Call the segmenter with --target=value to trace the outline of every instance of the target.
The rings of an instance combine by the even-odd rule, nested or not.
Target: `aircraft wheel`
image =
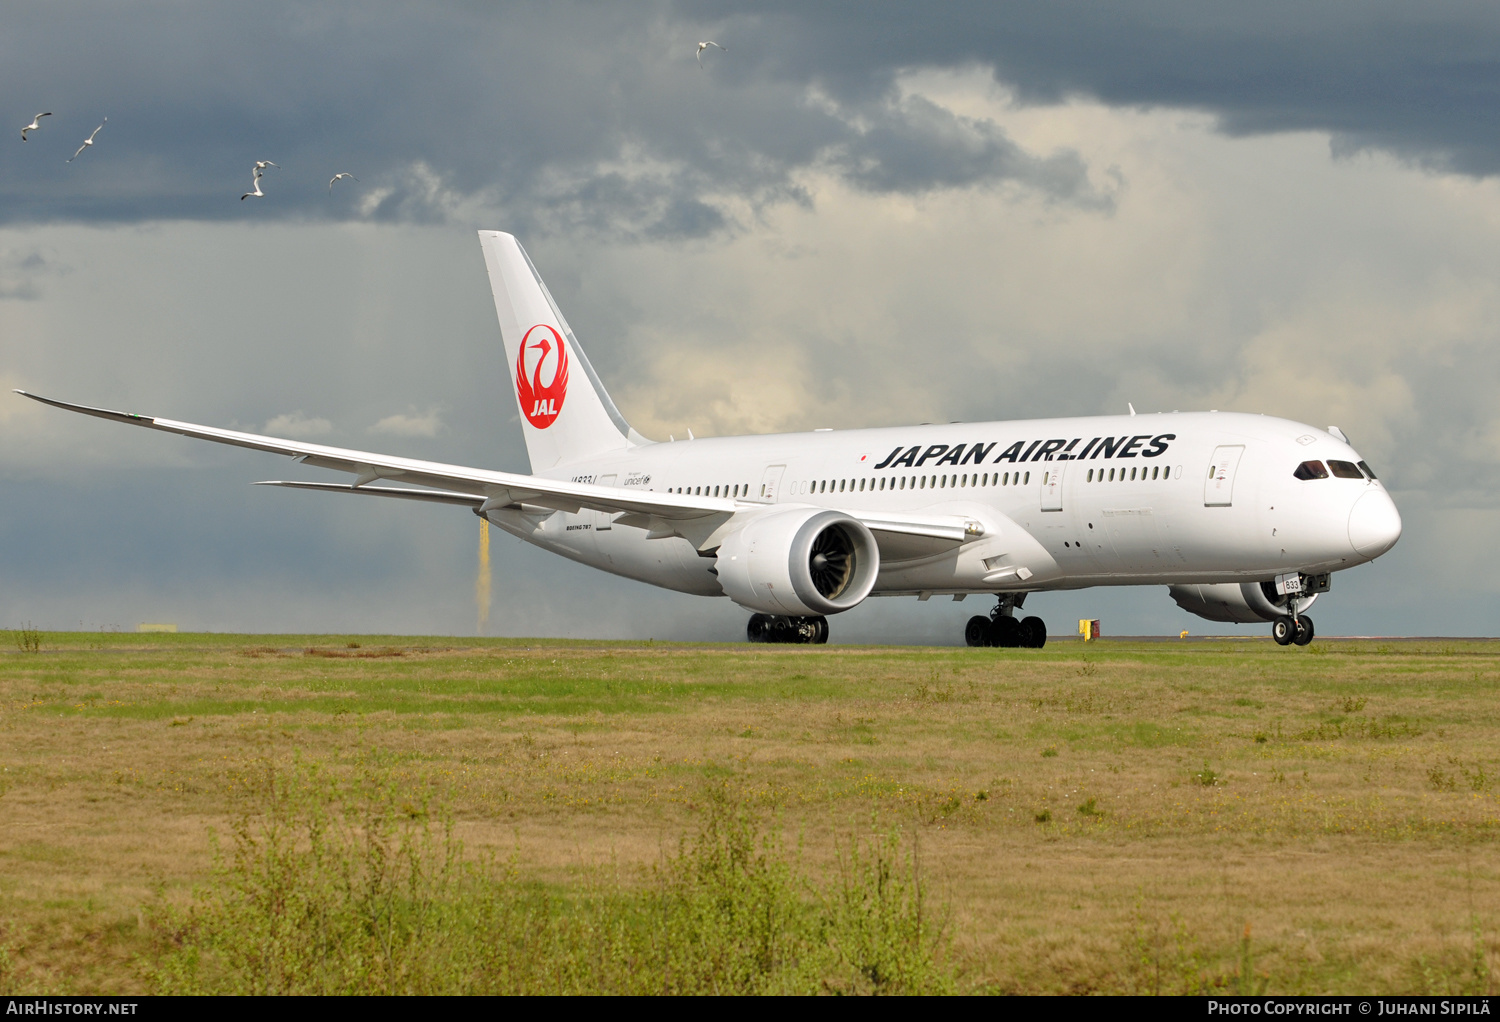
[[[1020,623],[1012,616],[1001,616],[994,619],[991,625],[991,636],[993,645],[1004,648],[1014,648],[1022,645]]]
[[[752,615],[747,624],[747,640],[752,643],[766,643],[772,641],[769,627],[771,616],[757,613]]]
[[[1291,617],[1284,615],[1275,618],[1272,623],[1272,637],[1277,644],[1283,646],[1289,645],[1295,640],[1297,633],[1297,625]]]
[[[1021,645],[1027,648],[1034,648],[1039,649],[1045,646],[1047,636],[1044,621],[1038,617],[1033,616],[1023,619],[1020,623]]]
[[[1314,626],[1311,618],[1304,615],[1300,615],[1295,619],[1296,633],[1293,641],[1300,646],[1307,646],[1314,637]]]
[[[818,616],[810,619],[811,635],[807,641],[813,644],[827,644],[830,632],[826,617]]]
[[[982,616],[974,616],[967,623],[965,630],[966,644],[970,647],[987,647],[992,645],[993,630],[989,618]]]

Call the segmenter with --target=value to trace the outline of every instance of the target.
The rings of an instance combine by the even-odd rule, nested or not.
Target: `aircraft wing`
[[[353,485],[276,482],[270,484],[313,489],[324,489],[493,507],[523,503],[573,513],[585,508],[598,511],[644,514],[667,520],[687,520],[716,515],[731,515],[741,507],[735,500],[584,484],[424,461],[283,439],[64,402],[17,390],[18,394],[58,408],[133,425],[229,445],[289,456],[304,464],[356,474]],[[434,488],[434,492],[365,486],[380,479]]]
[[[476,508],[526,504],[572,513],[585,509],[679,521],[731,515],[747,506],[731,499],[593,485],[423,461],[260,435],[65,402],[17,390],[18,394],[51,406],[122,423],[287,456],[312,466],[351,473],[357,477],[353,484],[278,480],[259,483],[290,488],[351,493],[454,504]],[[936,516],[851,510],[875,535],[887,556],[916,556],[984,534],[982,524],[955,515]],[[373,485],[377,480],[428,487],[420,489]],[[938,548],[912,547],[912,541],[938,542]],[[627,517],[621,524],[636,523]]]

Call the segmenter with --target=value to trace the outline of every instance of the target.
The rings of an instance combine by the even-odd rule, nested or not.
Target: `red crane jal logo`
[[[516,378],[520,409],[531,424],[537,429],[545,429],[555,421],[560,412],[566,395],[569,364],[568,354],[560,336],[554,328],[545,324],[538,324],[527,331],[523,339],[516,365]],[[555,356],[550,384],[542,384],[542,369],[553,352]],[[538,352],[530,378],[526,377],[527,350]]]

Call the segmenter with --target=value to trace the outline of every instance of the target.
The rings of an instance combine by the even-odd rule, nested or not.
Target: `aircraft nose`
[[[1358,499],[1351,510],[1348,525],[1349,539],[1355,551],[1363,557],[1372,558],[1379,556],[1393,547],[1401,535],[1402,525],[1399,513],[1390,497],[1383,490],[1371,489]]]

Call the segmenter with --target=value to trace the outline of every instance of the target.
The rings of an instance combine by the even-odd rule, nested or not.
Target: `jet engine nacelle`
[[[1274,582],[1242,583],[1173,585],[1168,588],[1170,594],[1179,607],[1202,618],[1217,622],[1251,623],[1266,622],[1288,613],[1288,596],[1276,594]],[[1298,612],[1303,614],[1316,598],[1316,594],[1298,597]]]
[[[810,507],[757,514],[722,540],[717,552],[716,569],[723,592],[743,608],[778,615],[813,616],[833,614],[854,608],[870,593],[879,570],[879,550],[870,530],[860,521],[842,513]]]

